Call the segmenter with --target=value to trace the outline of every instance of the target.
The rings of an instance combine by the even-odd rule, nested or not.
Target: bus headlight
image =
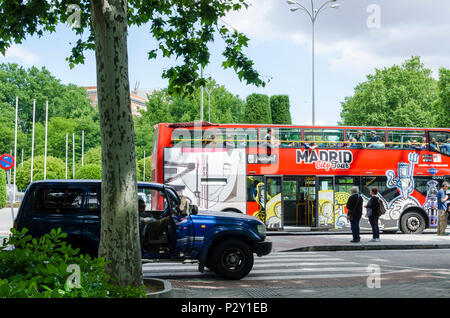
[[[257,228],[258,233],[264,236],[266,236],[266,228],[265,224],[259,224],[258,223]]]

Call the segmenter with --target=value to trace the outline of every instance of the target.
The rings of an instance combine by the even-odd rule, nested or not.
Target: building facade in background
[[[147,111],[146,102],[149,100],[145,97],[148,92],[148,91],[141,90],[143,91],[133,91],[130,95],[130,101],[131,99],[130,107],[133,115],[140,116],[141,116],[140,110],[141,111]],[[85,87],[86,90],[89,97],[91,101],[91,105],[96,108],[98,103],[97,91],[97,87],[95,86],[91,86],[89,87]]]

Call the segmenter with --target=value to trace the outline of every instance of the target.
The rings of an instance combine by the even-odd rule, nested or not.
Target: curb
[[[173,291],[171,283],[165,280],[163,280],[155,278],[144,278],[144,286],[148,283],[150,283],[158,285],[162,288],[162,290],[157,292],[147,292],[146,295],[147,298],[172,298],[173,296]]]
[[[371,245],[333,245],[311,246],[283,250],[279,252],[299,252],[322,251],[347,251],[370,250],[401,250],[424,249],[450,249],[450,244],[426,244],[404,245],[377,245],[375,244]]]

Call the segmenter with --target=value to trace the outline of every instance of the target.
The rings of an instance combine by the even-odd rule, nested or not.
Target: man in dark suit
[[[358,187],[353,187],[350,191],[351,195],[348,200],[346,206],[348,210],[348,214],[347,217],[351,225],[351,229],[353,237],[352,243],[356,243],[360,242],[360,234],[359,223],[362,216],[363,201],[362,197],[358,193]]]

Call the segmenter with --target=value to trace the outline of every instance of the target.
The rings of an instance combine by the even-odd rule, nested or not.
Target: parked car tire
[[[225,279],[236,280],[243,278],[250,272],[253,266],[254,260],[253,252],[252,251],[246,242],[235,239],[226,239],[215,246],[211,254],[211,258],[209,263],[212,267],[211,268],[215,271],[217,275]]]
[[[420,212],[416,211],[412,211],[405,213],[402,217],[400,223],[400,230],[405,234],[419,234],[423,232],[426,226],[426,223],[424,218]]]

